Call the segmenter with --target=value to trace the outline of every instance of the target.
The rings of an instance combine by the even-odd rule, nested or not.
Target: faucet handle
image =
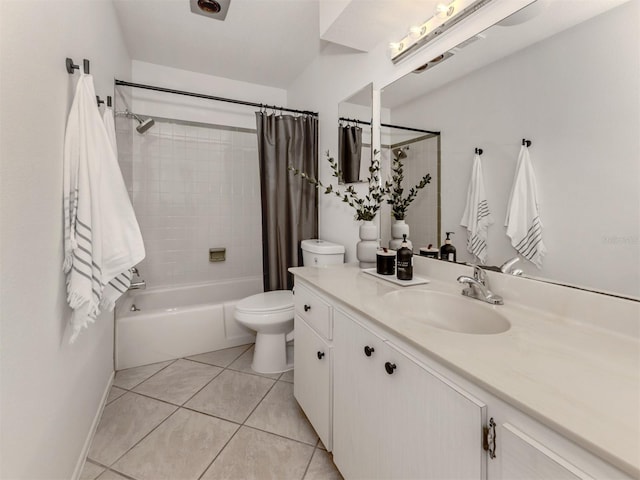
[[[485,271],[480,266],[473,264],[474,270],[474,279],[484,285],[486,285],[487,279]]]
[[[513,266],[520,261],[520,257],[516,256],[508,260],[500,266],[500,270],[502,273],[514,275],[522,275],[523,271],[520,269],[514,269]]]

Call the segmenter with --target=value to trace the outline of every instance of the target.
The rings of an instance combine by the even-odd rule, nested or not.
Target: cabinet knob
[[[394,373],[394,371],[397,367],[396,365],[389,362],[386,362],[385,364],[385,368],[386,372],[390,375]]]
[[[307,304],[305,304],[304,307],[304,311],[306,312],[310,310],[311,308],[311,306]]]
[[[364,348],[364,352],[367,357],[370,357],[375,350],[373,347],[365,346]]]
[[[320,351],[318,351],[317,353],[317,357],[320,361],[325,355],[325,353]]]

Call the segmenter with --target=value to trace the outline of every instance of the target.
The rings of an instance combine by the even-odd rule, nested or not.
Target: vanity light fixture
[[[411,27],[410,32],[402,39],[398,42],[390,44],[391,54],[391,60],[395,64],[419,50],[419,49],[483,7],[492,2],[494,0],[453,0],[448,2],[440,2],[436,7],[433,18],[432,17],[420,25]]]

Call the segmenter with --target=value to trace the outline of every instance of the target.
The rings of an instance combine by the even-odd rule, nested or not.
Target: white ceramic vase
[[[377,238],[378,230],[376,224],[372,221],[363,221],[359,228],[359,234],[360,240],[357,244],[357,257],[359,261],[359,265],[361,269],[370,268],[374,268],[376,265],[376,253],[378,245]]]
[[[391,227],[391,233],[392,239],[389,243],[389,248],[395,250],[400,250],[404,234],[406,234],[408,247],[412,250],[412,244],[409,238],[410,229],[408,225],[403,218],[402,220],[395,220]]]

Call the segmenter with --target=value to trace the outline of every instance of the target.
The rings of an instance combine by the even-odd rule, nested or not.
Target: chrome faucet
[[[146,283],[145,280],[141,280],[136,282],[131,282],[130,286],[129,286],[128,290],[143,289],[147,288],[146,287]]]
[[[458,277],[457,282],[468,285],[461,292],[463,295],[489,303],[493,305],[503,305],[504,303],[502,297],[492,292],[489,287],[489,282],[485,272],[481,267],[474,265],[474,274],[473,278],[464,275]]]
[[[505,274],[509,274],[519,276],[523,274],[523,269],[514,269],[513,266],[520,261],[520,257],[516,256],[508,260],[500,266],[500,271]]]
[[[146,288],[146,284],[145,280],[141,279],[140,276],[138,269],[135,266],[130,269],[131,273],[139,279],[138,281],[133,281],[133,278],[128,289],[129,290],[141,289],[145,289]]]

